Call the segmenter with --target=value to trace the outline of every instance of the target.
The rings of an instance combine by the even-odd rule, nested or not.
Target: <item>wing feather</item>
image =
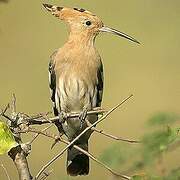
[[[101,105],[103,93],[103,83],[104,79],[103,74],[103,66],[101,62],[99,69],[98,67],[97,77],[98,79],[97,89],[98,93],[97,91],[97,107],[100,107]]]
[[[58,112],[58,107],[56,107],[55,99],[56,87],[56,76],[54,68],[55,64],[54,60],[57,53],[57,51],[56,51],[51,55],[49,65],[49,85],[51,93],[51,99],[53,103],[53,108],[55,117],[56,115],[57,117],[59,113]]]

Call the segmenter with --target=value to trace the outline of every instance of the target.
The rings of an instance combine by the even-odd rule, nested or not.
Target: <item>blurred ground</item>
[[[164,111],[179,113],[180,101],[180,38],[179,34],[180,30],[180,1],[176,0],[172,1],[155,0],[147,1],[142,0],[136,1],[113,1],[93,0],[85,1],[81,0],[67,1],[64,0],[48,2],[62,6],[81,7],[91,11],[101,17],[105,24],[127,33],[135,37],[142,43],[140,46],[132,43],[124,39],[105,34],[102,35],[97,38],[96,45],[102,55],[105,72],[105,89],[104,94],[103,107],[111,107],[130,94],[134,93],[134,98],[120,110],[116,111],[107,121],[101,125],[105,130],[121,136],[137,138],[146,131],[144,124],[147,119],[155,112]],[[25,1],[21,0],[15,1],[12,0],[7,3],[0,3],[0,80],[1,84],[0,91],[0,107],[3,107],[10,99],[11,93],[16,93],[18,100],[18,110],[32,114],[39,112],[45,112],[51,110],[50,94],[49,96],[47,67],[50,54],[57,48],[63,45],[67,37],[67,30],[64,24],[44,10],[42,3],[48,1]],[[53,156],[61,148],[57,145],[51,152],[50,148],[51,142],[41,137],[34,145],[32,153],[29,158],[32,173],[35,174],[43,164]],[[109,140],[94,134],[91,139],[90,146],[90,151],[97,156],[108,146],[113,142]],[[108,172],[92,161],[90,175],[87,177],[79,177],[75,179],[107,179]],[[66,178],[65,165],[65,155],[63,158],[58,160],[52,167],[54,172],[49,179],[72,179]],[[8,170],[11,177],[17,177],[14,167],[9,157],[1,156],[0,161]],[[174,153],[174,156],[168,157],[168,163],[170,167],[175,166],[180,159],[179,153]],[[3,170],[0,167],[0,179],[5,179]]]

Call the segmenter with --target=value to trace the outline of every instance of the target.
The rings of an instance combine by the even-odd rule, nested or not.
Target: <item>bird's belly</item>
[[[60,79],[59,82],[59,92],[58,92],[60,99],[60,108],[62,111],[69,112],[75,112],[83,110],[85,108],[90,110],[91,109],[95,106],[96,102],[93,101],[96,101],[97,92],[96,87],[92,82],[87,82],[81,79],[76,78],[72,77],[70,77],[66,79]]]
[[[90,110],[94,107],[96,106],[97,92],[96,87],[92,85],[94,84],[92,83],[88,83],[82,80],[77,78],[70,77],[67,79],[60,79],[59,82],[59,92],[58,92],[60,99],[60,110],[66,112],[80,112],[84,110],[82,109],[86,109]],[[86,128],[86,123],[83,123],[83,127],[80,120],[77,116],[77,118],[73,118],[69,119],[63,124],[63,128],[65,132],[69,139],[71,139],[76,136],[79,132]],[[91,123],[95,122],[97,119],[97,115],[88,115],[87,118]],[[89,131],[86,136],[90,136],[90,132]]]

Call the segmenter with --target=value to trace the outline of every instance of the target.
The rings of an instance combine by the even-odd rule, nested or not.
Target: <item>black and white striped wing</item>
[[[98,91],[97,94],[97,107],[100,107],[101,105],[103,93],[103,83],[104,79],[103,74],[103,67],[102,62],[100,66],[98,69],[97,75],[98,79],[97,90]]]
[[[55,65],[54,59],[57,53],[57,51],[56,51],[51,55],[49,65],[49,85],[51,93],[51,98],[53,105],[53,109],[55,117],[56,116],[58,116],[60,112],[58,112],[59,107],[56,107],[56,97],[55,99],[56,93],[56,74],[54,69]],[[63,134],[64,132],[62,126],[59,122],[58,120],[56,123],[55,121],[55,124],[57,127],[60,134]]]
[[[56,50],[51,56],[50,58],[49,67],[49,85],[51,93],[51,99],[53,103],[53,108],[55,117],[56,115],[57,117],[59,113],[58,112],[58,107],[56,107],[55,99],[56,89],[56,75],[54,69],[54,58],[57,52]]]

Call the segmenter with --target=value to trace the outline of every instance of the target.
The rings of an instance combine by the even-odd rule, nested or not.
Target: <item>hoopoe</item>
[[[52,94],[51,99],[54,105],[54,114],[62,119],[67,112],[81,112],[79,118],[73,118],[60,122],[60,121],[56,123],[58,130],[66,135],[69,141],[71,141],[81,132],[86,128],[85,118],[91,123],[97,121],[98,117],[97,115],[87,115],[87,111],[91,110],[96,107],[100,107],[101,105],[103,90],[103,68],[100,55],[94,45],[96,36],[101,32],[108,32],[128,39],[136,43],[140,43],[136,39],[126,34],[112,28],[106,27],[100,19],[95,15],[88,11],[83,9],[60,7],[53,5],[43,4],[45,8],[53,14],[57,18],[66,22],[70,29],[69,37],[67,41],[63,46],[53,53],[49,64],[50,82],[50,87]],[[89,172],[89,157],[72,147],[68,149],[67,156],[67,174],[72,176],[83,175],[87,175]],[[92,132],[91,129],[79,139],[75,144],[88,151],[88,140]]]

